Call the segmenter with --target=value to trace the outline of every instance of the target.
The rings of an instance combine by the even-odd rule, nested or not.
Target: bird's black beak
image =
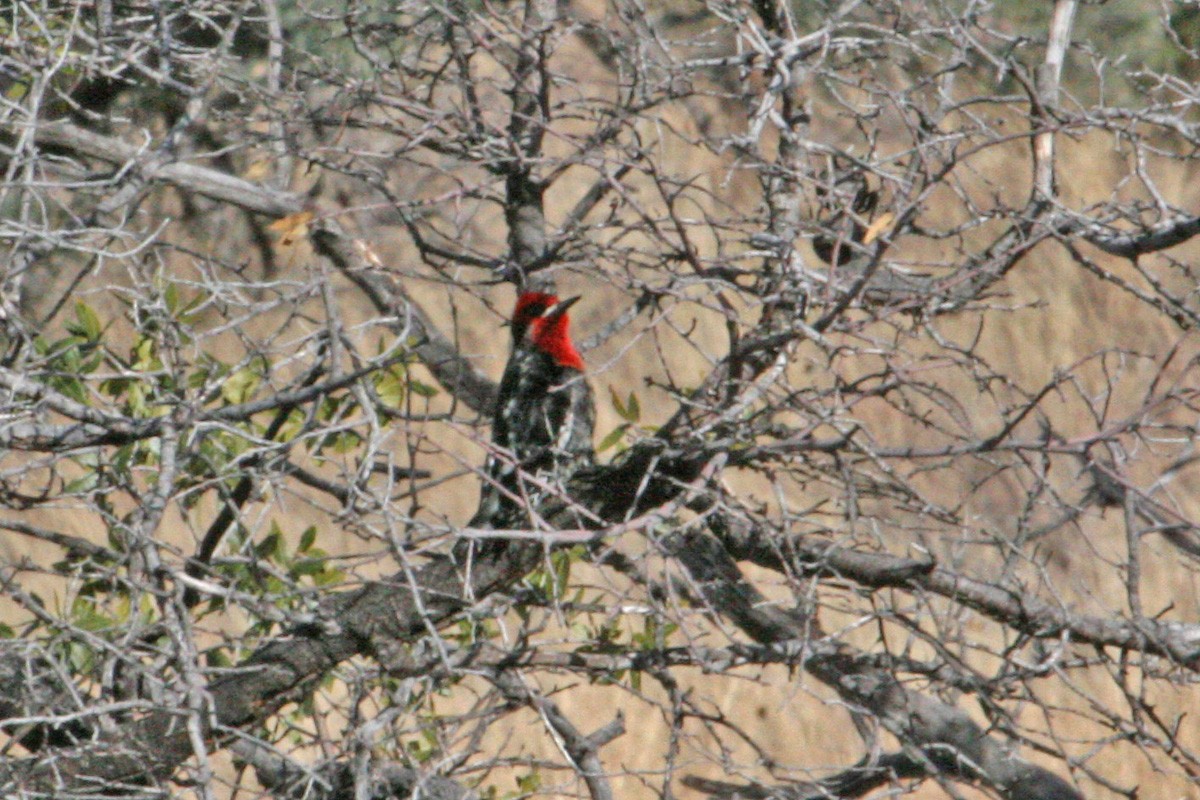
[[[574,296],[559,301],[545,311],[542,315],[543,319],[556,319],[566,313],[569,308],[582,298],[579,296]]]

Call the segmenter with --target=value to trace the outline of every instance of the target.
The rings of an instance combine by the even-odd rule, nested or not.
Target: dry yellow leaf
[[[877,219],[872,222],[866,229],[863,236],[862,244],[868,244],[877,238],[891,224],[894,219],[894,215],[890,212],[885,212]]]
[[[250,164],[244,172],[242,176],[245,180],[252,181],[260,181],[270,176],[273,161],[266,159],[260,159]]]
[[[271,223],[268,228],[279,235],[281,247],[291,247],[297,240],[306,236],[307,224],[312,220],[314,215],[311,211],[302,211],[281,218]]]

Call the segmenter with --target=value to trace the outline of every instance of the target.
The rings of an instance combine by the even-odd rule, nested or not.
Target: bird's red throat
[[[584,371],[585,365],[569,336],[569,318],[566,312],[562,314],[543,319],[537,319],[533,321],[532,342],[541,350],[551,356],[559,366]]]

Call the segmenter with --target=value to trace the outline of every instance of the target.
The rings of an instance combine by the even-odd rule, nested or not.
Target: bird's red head
[[[518,331],[524,331],[534,319],[539,317],[558,302],[558,298],[552,294],[531,291],[521,293],[518,297],[512,316],[511,325]]]
[[[525,292],[519,296],[513,313],[512,324],[515,338],[519,343],[528,328],[530,340],[535,347],[550,355],[558,365],[583,371],[585,367],[582,359],[570,338],[568,309],[578,300],[579,296],[560,301],[556,295],[539,292]]]

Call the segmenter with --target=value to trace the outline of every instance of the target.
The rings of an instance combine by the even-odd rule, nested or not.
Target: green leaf
[[[414,380],[409,380],[408,388],[411,393],[421,397],[428,398],[432,397],[438,394],[438,390],[431,386],[422,382]]]
[[[611,402],[618,415],[623,418],[627,418],[627,411],[615,389],[611,385],[609,386]]]
[[[99,484],[99,476],[96,472],[92,471],[83,476],[70,481],[63,486],[63,493],[69,495],[86,493],[96,488]]]
[[[140,417],[149,416],[150,408],[147,399],[147,395],[149,387],[147,383],[143,382],[133,382],[128,387],[126,394],[126,405],[132,415]]]
[[[5,97],[12,102],[14,106],[23,102],[30,90],[32,84],[28,81],[14,81],[5,92]],[[8,38],[8,34],[0,30],[0,33],[4,33],[3,38]]]
[[[322,574],[326,569],[327,558],[321,557],[314,557],[310,556],[301,558],[292,566],[291,572],[295,577],[308,576],[314,576]]]
[[[613,406],[619,416],[631,423],[637,423],[640,419],[640,403],[635,393],[631,391],[627,399],[623,402],[616,392],[614,388],[610,386],[610,394]]]
[[[540,773],[535,770],[525,775],[517,777],[517,787],[522,793],[531,794],[538,791],[541,786],[541,780]]]
[[[142,371],[152,371],[161,368],[161,363],[157,357],[157,349],[156,342],[150,336],[140,336],[131,353],[131,369]]]
[[[399,409],[404,398],[406,386],[406,373],[401,367],[393,367],[376,373],[374,380],[376,392],[381,401],[387,406],[394,409]]]
[[[65,324],[68,331],[91,342],[98,341],[103,330],[99,319],[94,310],[81,300],[75,303],[76,321]]]
[[[272,522],[268,535],[260,542],[255,547],[255,552],[260,558],[264,558],[270,560],[275,558],[283,553],[282,544],[283,537],[282,532],[277,523]]]
[[[308,420],[307,416],[303,410],[297,408],[292,410],[288,415],[285,422],[281,426],[275,437],[276,441],[283,442],[293,441],[304,429]]]
[[[85,384],[81,381],[72,376],[59,376],[48,382],[52,387],[62,394],[84,405],[88,404],[88,396]]]
[[[99,387],[100,392],[114,398],[119,398],[126,392],[132,381],[127,378],[113,378],[102,381]]]
[[[89,673],[93,670],[96,653],[88,646],[80,642],[73,642],[67,645],[67,657],[72,669],[77,673]]]
[[[174,317],[176,315],[180,305],[179,300],[179,289],[177,283],[172,282],[168,283],[163,293],[163,299],[168,311]]]
[[[323,444],[323,449],[327,449],[331,450],[335,453],[344,454],[355,452],[361,446],[362,438],[357,434],[352,431],[344,431],[326,438]]]
[[[324,562],[322,570],[312,575],[311,578],[313,585],[317,587],[324,587],[339,584],[345,581],[345,574],[342,570],[331,568]]]
[[[260,383],[260,376],[257,371],[247,367],[234,372],[222,385],[221,390],[222,397],[230,404],[238,404],[246,402],[253,397]]]
[[[209,667],[216,668],[230,667],[233,666],[233,662],[228,653],[222,648],[215,648],[206,652],[206,662]]]
[[[606,435],[596,448],[596,453],[602,453],[620,442],[622,438],[631,425],[628,423],[622,423],[615,428]]]
[[[662,623],[654,617],[646,617],[643,624],[643,629],[641,633],[631,634],[631,641],[641,649],[646,650],[658,649],[666,646],[666,639],[679,627],[672,623]]]
[[[78,599],[73,602],[71,612],[71,622],[76,626],[90,632],[97,632],[109,629],[114,626],[113,618],[99,612],[94,603],[86,599]]]
[[[302,533],[297,552],[302,553],[308,551],[312,547],[316,540],[317,536],[317,529],[315,525],[307,527]]]
[[[573,560],[570,552],[560,550],[553,553],[551,557],[555,575],[555,598],[561,597],[566,588],[569,583],[572,562]]]

